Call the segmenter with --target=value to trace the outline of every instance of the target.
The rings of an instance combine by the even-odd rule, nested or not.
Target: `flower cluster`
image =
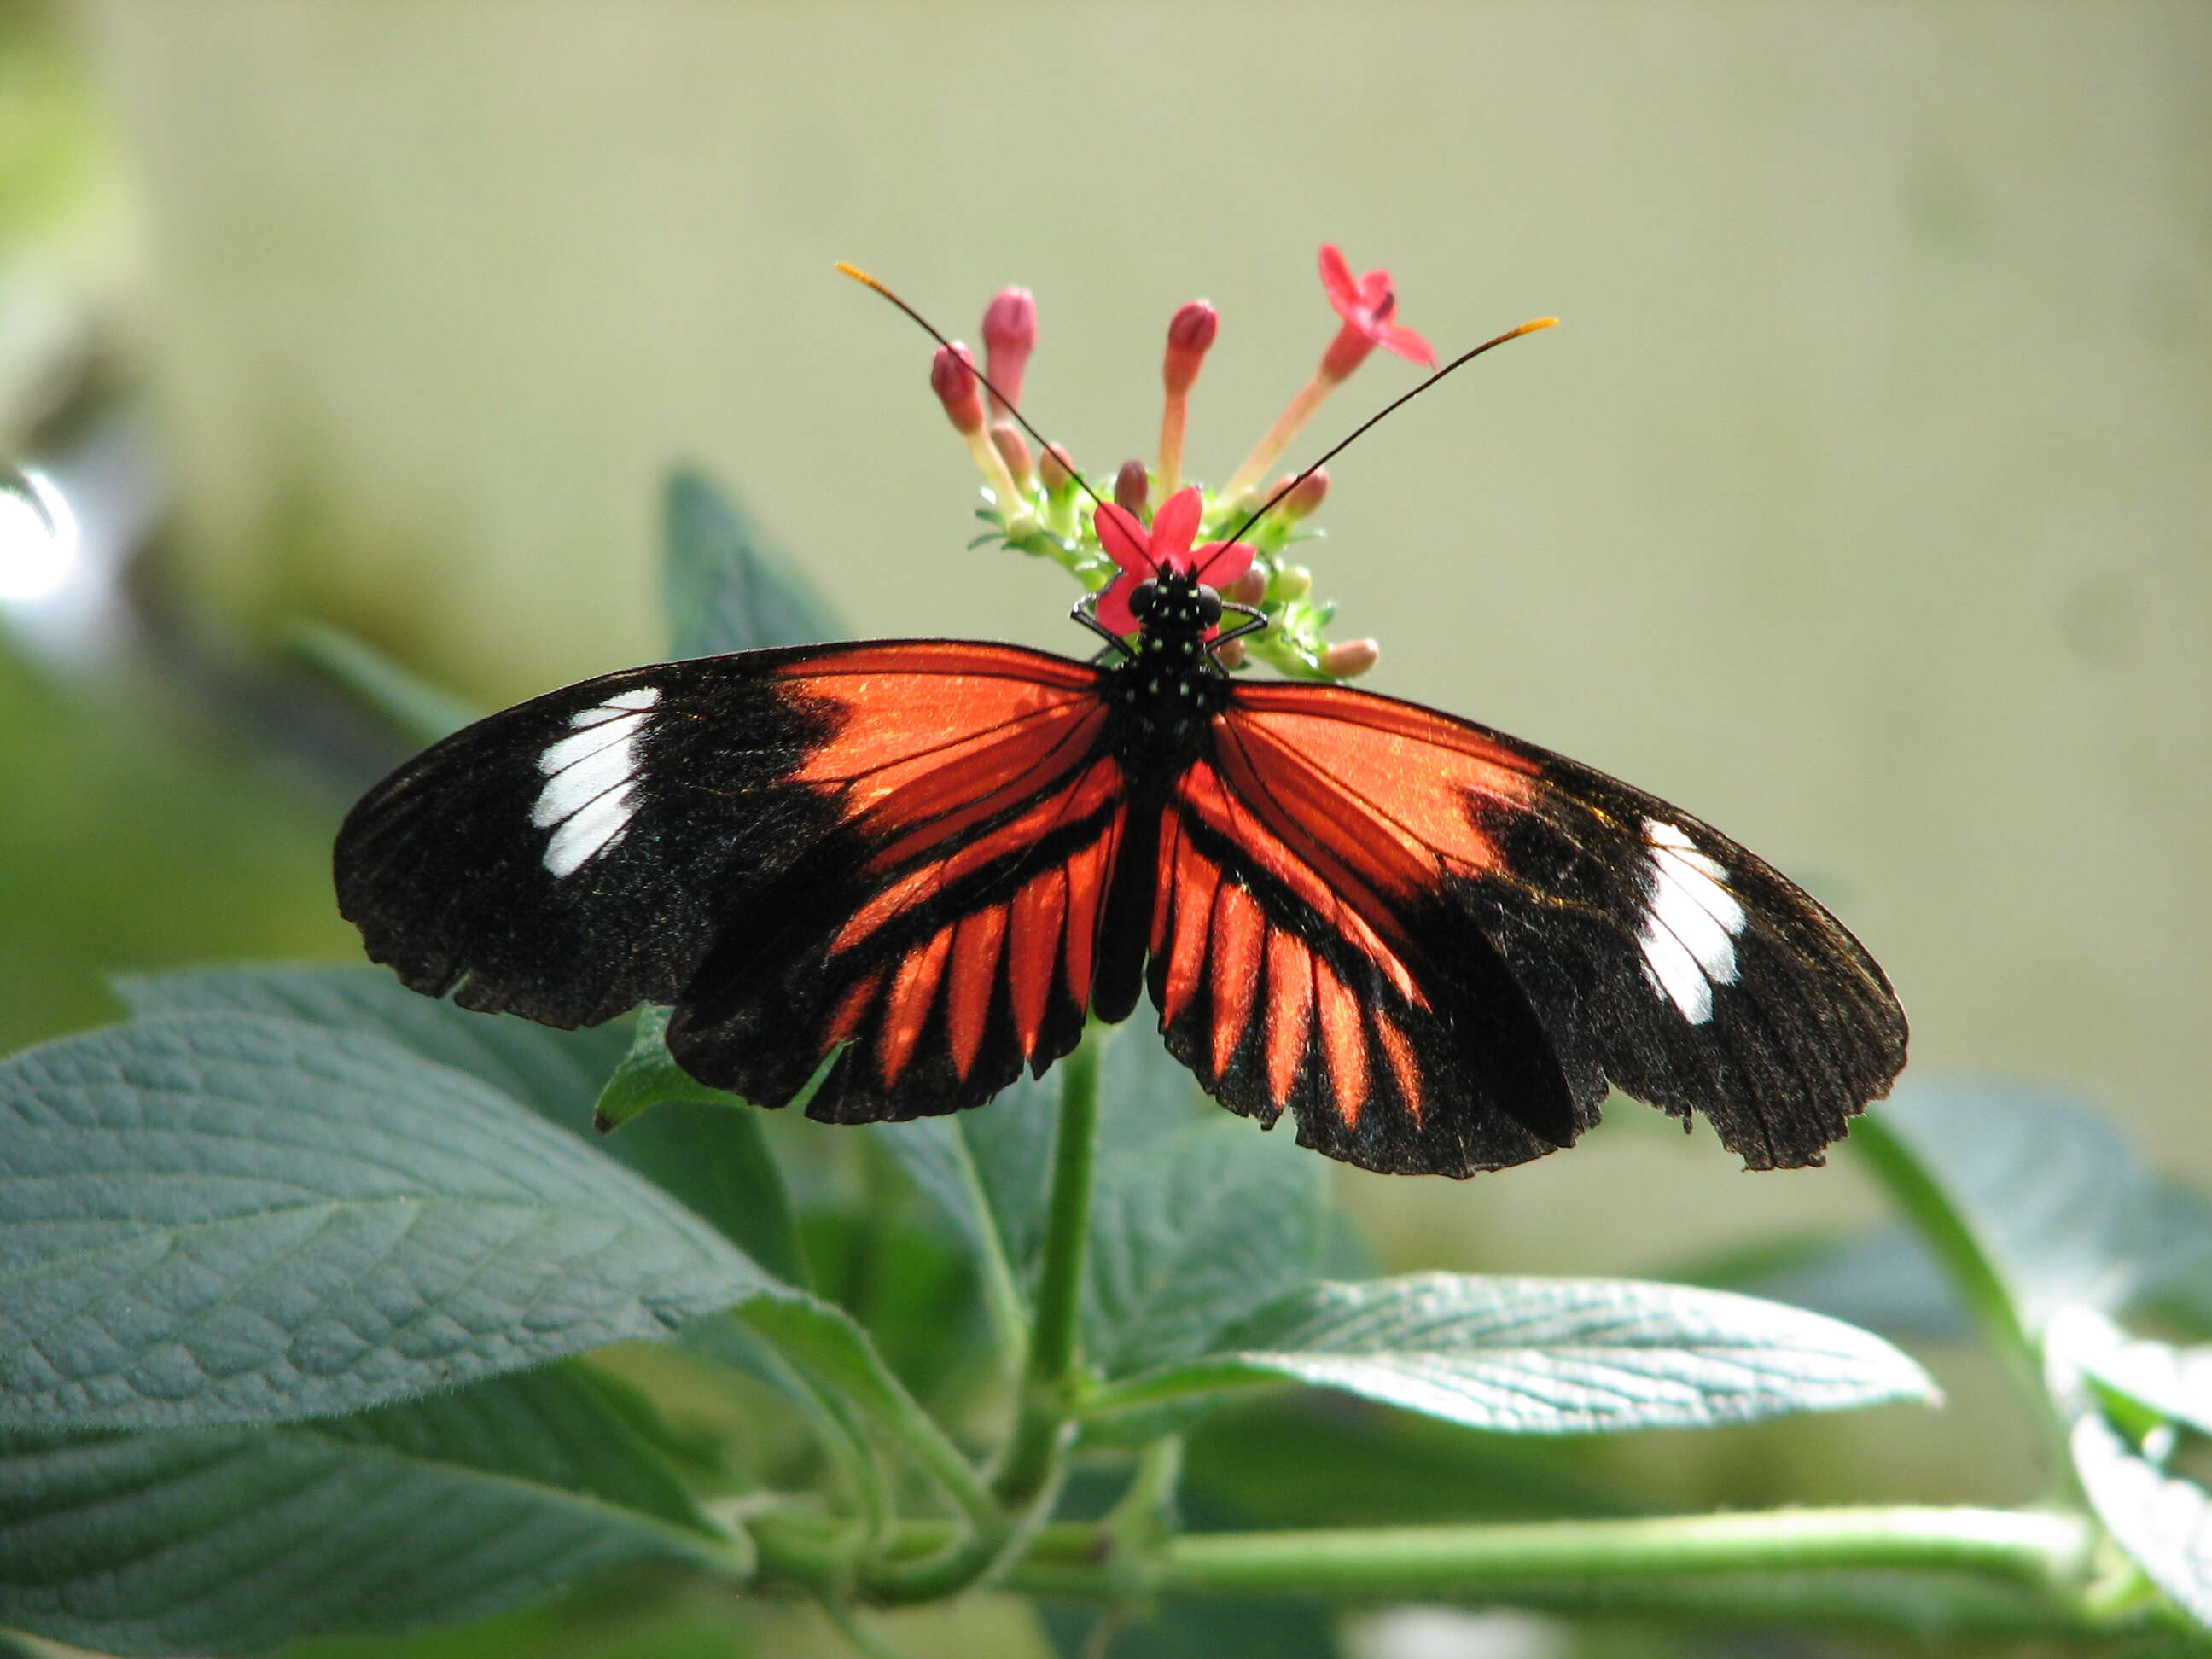
[[[1389,271],[1376,269],[1355,277],[1339,249],[1331,244],[1320,249],[1321,281],[1340,324],[1311,377],[1224,485],[1214,489],[1182,476],[1188,399],[1220,325],[1215,307],[1201,299],[1182,305],[1170,321],[1162,366],[1164,398],[1157,453],[1151,465],[1133,459],[1117,469],[1106,501],[1090,496],[1072,458],[1056,444],[1036,451],[1012,416],[1037,339],[1036,303],[1026,289],[1009,288],[994,298],[982,319],[985,390],[969,349],[955,342],[939,349],[932,366],[932,386],[983,477],[985,505],[978,514],[994,527],[975,544],[994,541],[1060,562],[1099,597],[1098,618],[1118,633],[1136,630],[1126,592],[1162,563],[1198,571],[1228,599],[1262,610],[1268,626],[1223,650],[1224,661],[1235,667],[1246,649],[1286,675],[1315,679],[1347,678],[1372,668],[1380,653],[1374,640],[1331,642],[1325,635],[1335,607],[1312,596],[1312,573],[1283,556],[1290,544],[1319,533],[1306,526],[1330,487],[1325,471],[1262,484],[1325,398],[1378,347],[1426,368],[1436,356],[1423,337],[1396,321],[1396,295]]]

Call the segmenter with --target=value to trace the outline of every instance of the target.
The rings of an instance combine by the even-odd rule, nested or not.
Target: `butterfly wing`
[[[809,1109],[832,1118],[902,1117],[974,1104],[1073,1048],[1091,990],[1091,956],[1124,817],[1122,774],[1103,746],[1105,715],[1094,667],[1016,647],[949,641],[898,641],[749,653],[624,671],[542,696],[466,728],[399,769],[354,808],[335,855],[341,911],[360,927],[369,951],[415,989],[563,1026],[596,1023],[644,1000],[674,1005],[670,1047],[693,1074],[763,1103],[782,1103],[843,1047]]]
[[[1372,1170],[1466,1175],[1541,1156],[1593,1124],[1609,1082],[1677,1115],[1705,1111],[1725,1144],[1757,1169],[1813,1164],[1866,1102],[1884,1093],[1904,1062],[1906,1023],[1879,968],[1838,921],[1786,878],[1706,824],[1594,769],[1449,715],[1343,687],[1243,684],[1212,726],[1212,753],[1182,777],[1161,839],[1151,987],[1170,1048],[1227,1106],[1267,1121],[1292,1110],[1303,1143]]]

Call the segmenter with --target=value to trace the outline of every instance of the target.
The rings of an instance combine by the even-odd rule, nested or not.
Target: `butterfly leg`
[[[1217,636],[1210,644],[1209,648],[1217,652],[1224,645],[1263,629],[1269,624],[1269,619],[1261,609],[1224,599],[1222,607],[1224,612],[1235,612],[1248,619]]]
[[[1097,594],[1087,593],[1075,603],[1070,611],[1071,618],[1103,639],[1110,648],[1120,653],[1124,658],[1133,660],[1135,654],[1122,638],[1097,620],[1095,614]]]

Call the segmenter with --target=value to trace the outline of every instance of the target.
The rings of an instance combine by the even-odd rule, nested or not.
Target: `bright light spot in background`
[[[28,470],[0,476],[0,602],[22,603],[45,598],[64,584],[78,556],[80,542],[76,520],[64,497],[44,473]]]

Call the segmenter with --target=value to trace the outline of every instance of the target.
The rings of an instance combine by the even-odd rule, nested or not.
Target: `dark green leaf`
[[[631,1048],[599,1097],[594,1121],[621,1126],[607,1142],[615,1155],[717,1226],[753,1260],[788,1283],[805,1285],[807,1272],[784,1182],[757,1113],[735,1096],[696,1082],[669,1054],[662,1039],[670,1011],[650,1006],[640,1012]]]
[[[272,964],[187,970],[116,981],[118,994],[138,1014],[229,1012],[286,1017],[322,1028],[384,1036],[419,1054],[480,1079],[566,1129],[582,1134],[598,1099],[604,1111],[607,1091],[623,1086],[639,1111],[652,1092],[653,1074],[637,1057],[657,1052],[671,1072],[659,1098],[734,1103],[734,1097],[697,1084],[674,1065],[659,1040],[667,1011],[644,1009],[629,1035],[620,1022],[580,1032],[561,1030],[508,1016],[477,1013],[412,993],[381,968]],[[790,1283],[804,1284],[804,1272],[780,1175],[756,1119],[750,1111],[676,1104],[653,1122],[592,1144],[660,1186],[714,1224],[763,1267]]]
[[[627,1562],[664,1559],[736,1577],[748,1566],[742,1546],[702,1517],[670,1469],[588,1371],[569,1364],[353,1417],[272,1428],[170,1430],[123,1435],[0,1434],[0,1531],[9,1541],[0,1583],[0,1621],[108,1653],[250,1655],[321,1632],[383,1632],[460,1619],[540,1598],[585,1575]]]
[[[1243,1120],[1216,1115],[1138,1146],[1102,1148],[1087,1267],[1085,1345],[1091,1360],[1117,1376],[1206,1351],[1221,1331],[1316,1278],[1329,1232],[1326,1167],[1285,1134],[1264,1133]]]
[[[1893,1400],[1935,1400],[1935,1387],[1911,1359],[1872,1334],[1800,1310],[1723,1292],[1637,1281],[1430,1274],[1357,1284],[1323,1284],[1275,1306],[1223,1338],[1217,1352],[1159,1369],[1108,1389],[1094,1405],[1103,1411],[1156,1405],[1182,1397],[1286,1380],[1327,1387],[1494,1432],[1536,1434],[1717,1426],[1800,1411],[1842,1409]]]
[[[673,655],[678,659],[770,647],[819,642],[837,638],[842,632],[825,605],[787,561],[769,551],[758,530],[737,506],[697,471],[681,467],[671,474],[665,489],[664,599]]]
[[[2090,1503],[2111,1534],[2161,1589],[2199,1623],[2212,1627],[2212,1497],[2194,1482],[2166,1472],[2131,1446],[2099,1413],[2089,1410],[2075,1420],[2070,1442],[2075,1470]]]
[[[182,969],[157,975],[117,976],[113,987],[131,1011],[141,1016],[230,1012],[284,1018],[328,1030],[356,1031],[386,1038],[425,1058],[468,1073],[568,1129],[581,1129],[600,1086],[626,1051],[629,1034],[617,1024],[580,1031],[563,1031],[513,1017],[477,1013],[410,991],[385,969],[362,966],[270,963]]]
[[[189,1425],[331,1414],[546,1361],[621,1338],[663,1336],[693,1316],[782,1289],[714,1231],[647,1183],[472,1078],[371,1036],[266,1017],[215,1013],[162,1017],[39,1047],[0,1067],[0,1419],[34,1427]]]

